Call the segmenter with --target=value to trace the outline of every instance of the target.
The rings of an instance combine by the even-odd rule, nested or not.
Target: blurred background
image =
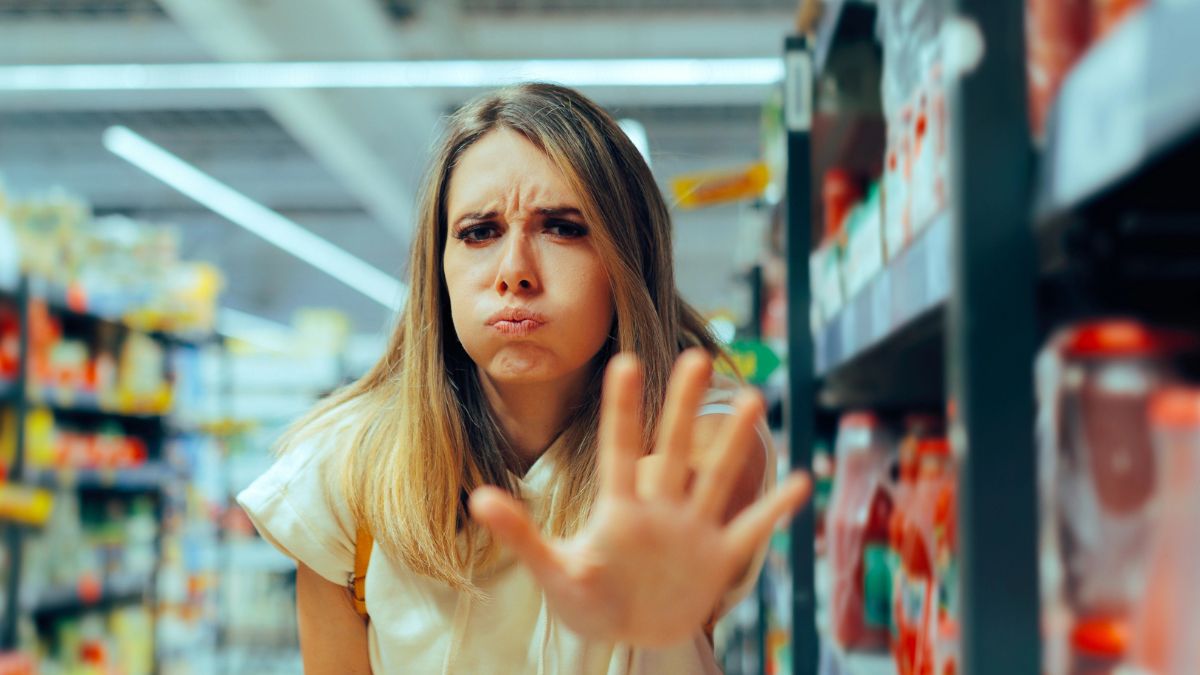
[[[512,81],[549,80],[576,87],[608,109],[646,156],[674,212],[677,284],[767,399],[782,473],[801,466],[817,475],[815,506],[774,538],[759,588],[717,626],[716,655],[727,673],[1200,673],[1199,549],[1200,495],[1200,390],[1196,390],[1200,283],[1200,212],[1190,190],[1200,149],[1200,0],[184,0],[0,0],[0,674],[300,673],[294,609],[294,564],[260,539],[232,497],[268,467],[279,432],[321,397],[362,375],[380,355],[403,295],[416,189],[444,116],[476,94]]]

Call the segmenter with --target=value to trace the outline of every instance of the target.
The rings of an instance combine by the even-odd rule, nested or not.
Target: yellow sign
[[[770,180],[770,171],[765,162],[758,162],[736,170],[705,172],[681,175],[672,180],[672,190],[678,205],[687,208],[697,208],[758,197],[763,193]]]

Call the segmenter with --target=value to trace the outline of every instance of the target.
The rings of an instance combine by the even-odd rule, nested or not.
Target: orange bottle
[[[951,461],[949,444],[945,438],[922,439],[917,446],[919,465],[916,486],[906,512],[907,516],[901,542],[902,588],[902,617],[899,628],[898,671],[906,675],[932,675],[934,671],[933,646],[937,613],[937,583],[934,566],[936,514],[940,495],[944,492],[946,480],[951,480]]]
[[[898,481],[893,500],[893,509],[888,526],[889,556],[889,569],[892,577],[891,622],[890,648],[894,657],[899,664],[900,630],[903,619],[903,597],[901,591],[903,580],[903,573],[901,561],[901,549],[908,507],[915,489],[918,471],[917,447],[922,439],[935,436],[940,430],[941,422],[935,415],[909,415],[905,420],[905,435],[898,447]]]
[[[953,675],[958,672],[959,640],[957,526],[957,483],[951,462],[946,473],[938,484],[934,516],[934,572],[936,583],[936,609],[932,629],[932,648],[936,675]]]

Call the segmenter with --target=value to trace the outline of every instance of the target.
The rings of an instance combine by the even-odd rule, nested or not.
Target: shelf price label
[[[11,483],[0,484],[0,520],[38,527],[43,526],[49,518],[54,502],[53,493],[49,490]]]
[[[743,377],[749,382],[756,385],[763,385],[773,372],[778,369],[782,361],[772,348],[763,342],[755,341],[736,341],[727,346],[727,353]],[[726,370],[724,374],[732,374]]]
[[[757,162],[747,166],[732,170],[695,173],[677,176],[672,181],[672,190],[677,203],[684,208],[698,208],[760,197],[770,182],[770,170],[764,162]]]

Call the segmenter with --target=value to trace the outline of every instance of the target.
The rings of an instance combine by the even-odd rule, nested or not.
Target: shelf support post
[[[1035,262],[1031,215],[1032,155],[1026,104],[1024,3],[1013,0],[950,0],[949,30],[979,48],[976,62],[946,63],[950,81],[951,217],[951,290],[947,316],[947,385],[954,411],[950,429],[959,467],[958,518],[961,579],[961,672],[977,675],[1036,673],[1040,670],[1033,372],[1036,342]]]

